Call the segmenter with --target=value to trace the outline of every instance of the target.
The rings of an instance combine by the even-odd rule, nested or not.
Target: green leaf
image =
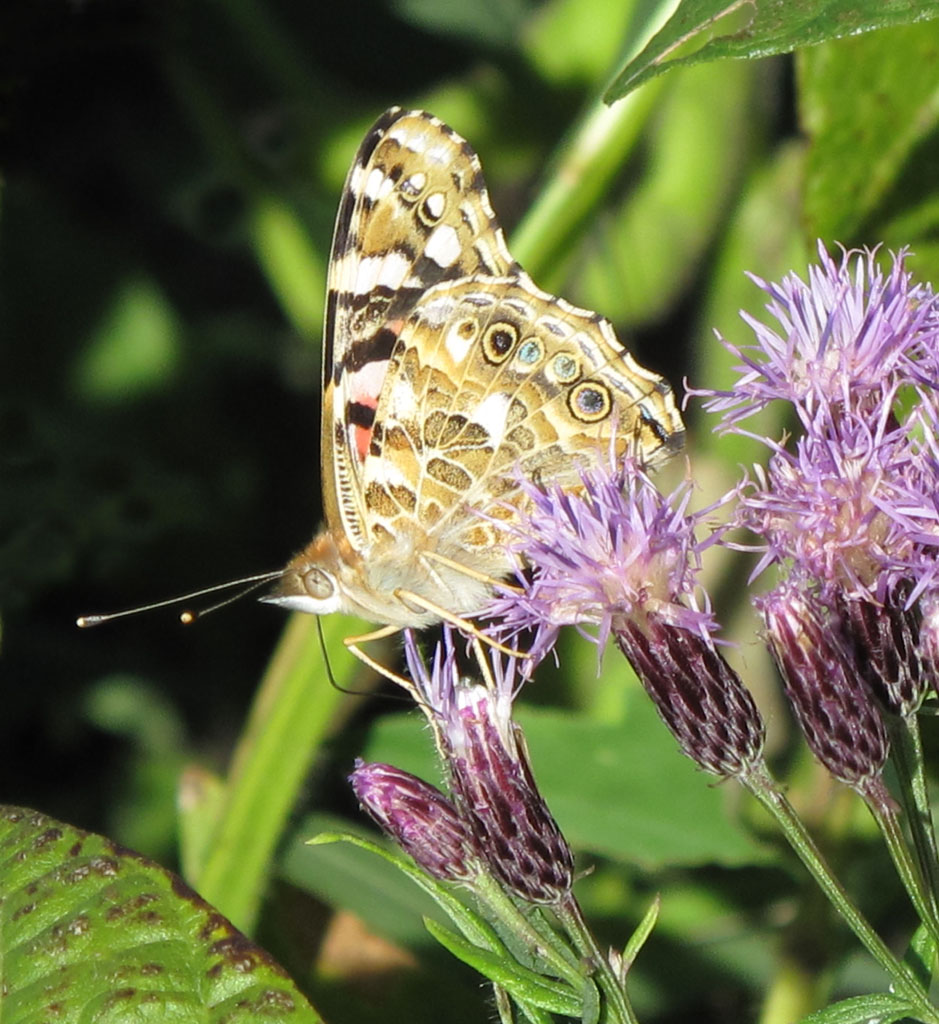
[[[377,858],[370,852],[345,845],[324,844],[310,847],[307,842],[327,827],[348,832],[355,827],[353,823],[317,815],[304,819],[286,847],[279,869],[279,878],[333,906],[345,908],[359,916],[368,927],[398,944],[414,948],[426,943],[426,933],[420,925],[420,917],[438,912],[433,900],[386,858]]]
[[[54,821],[37,812],[4,806],[0,810],[0,906],[3,1019],[6,1024],[51,1020],[66,1024],[172,1020],[176,1024],[284,1020],[310,1023],[320,1019],[280,966],[170,872],[104,838]]]
[[[181,330],[172,307],[155,282],[148,278],[132,277],[116,292],[111,306],[90,338],[89,343],[75,369],[74,387],[84,397],[92,401],[122,402],[166,384],[179,367],[181,352]]]
[[[452,954],[473,968],[488,979],[504,988],[520,1003],[530,1003],[539,1008],[571,1017],[580,1017],[582,998],[576,995],[564,984],[553,981],[525,968],[507,957],[496,955],[471,944],[433,920],[427,919],[425,924],[429,932]]]
[[[802,125],[812,141],[807,155],[804,196],[805,216],[810,232],[829,241],[910,244],[935,232],[936,215],[928,210],[935,201],[935,145],[924,148],[924,142],[935,135],[939,115],[939,82],[936,75],[936,55],[939,48],[939,22],[909,26],[813,48],[799,55],[799,97]],[[888,238],[873,233],[876,222],[884,219],[885,214],[903,218],[905,235]],[[910,217],[919,208],[920,224]],[[865,225],[867,237],[858,237]]]
[[[920,925],[911,939],[904,961],[914,970],[920,983],[924,988],[928,988],[936,962],[937,950],[937,942],[929,928],[925,925]]]
[[[505,952],[505,947],[492,928],[478,915],[452,894],[451,888],[426,873],[407,858],[389,848],[383,847],[372,841],[350,833],[323,833],[309,841],[309,845],[315,846],[339,842],[349,843],[380,857],[406,875],[430,896],[448,915],[470,941],[476,944],[483,944],[493,952]]]
[[[640,951],[652,932],[658,920],[661,904],[660,898],[657,896],[653,901],[637,927],[633,932],[623,952],[623,959],[627,971],[635,961]]]
[[[623,68],[605,95],[605,101],[611,103],[671,67],[727,58],[754,58],[789,52],[797,48],[880,28],[922,21],[939,16],[939,4],[934,0],[791,0],[784,3],[766,0],[686,0],[638,56]]]
[[[873,1020],[879,1024],[888,1024],[911,1016],[914,1012],[908,1004],[887,992],[847,999],[830,1005],[803,1018],[800,1024],[869,1024]]]
[[[756,67],[740,63],[696,68],[670,79],[646,138],[647,154],[641,174],[622,201],[607,207],[573,253],[575,272],[570,280],[576,302],[601,312],[618,325],[648,323],[666,315],[691,283],[730,203],[739,195],[740,179],[759,137],[752,129],[758,110],[761,77]]]

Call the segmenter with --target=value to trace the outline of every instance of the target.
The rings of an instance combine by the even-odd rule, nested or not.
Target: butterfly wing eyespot
[[[568,400],[568,404],[572,415],[577,420],[588,423],[598,422],[608,417],[612,408],[612,402],[610,392],[606,386],[594,380],[585,380],[571,389]]]
[[[485,358],[493,365],[499,365],[505,362],[510,356],[518,338],[518,330],[514,323],[506,321],[499,321],[489,326],[483,334],[482,349]]]

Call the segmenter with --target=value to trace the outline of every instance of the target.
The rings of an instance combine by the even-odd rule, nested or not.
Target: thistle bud
[[[840,600],[841,626],[848,649],[852,652],[857,669],[886,709],[903,717],[915,713],[924,698],[928,683],[920,652],[920,614],[916,608],[906,608],[900,595],[894,590],[881,603],[863,596]]]
[[[519,729],[498,711],[490,693],[478,685],[462,692],[456,719],[448,723],[447,740],[453,747],[448,756],[455,795],[473,829],[478,848],[494,876],[519,897],[534,904],[557,904],[569,895],[573,880],[573,854],[535,784]]]
[[[751,695],[708,637],[650,616],[643,624],[633,618],[614,625],[615,640],[634,668],[663,720],[678,741],[683,751],[703,769],[721,777],[746,776],[761,762],[765,732],[761,716]]]
[[[428,873],[441,880],[463,882],[472,880],[479,872],[475,840],[470,830],[451,802],[438,789],[413,775],[390,765],[379,763],[366,763],[358,759],[349,780],[360,804],[386,833]]]
[[[879,792],[879,780],[889,749],[888,737],[881,713],[867,686],[846,654],[838,630],[834,628],[827,611],[810,596],[788,583],[769,594],[760,601],[770,647],[783,679],[787,696],[812,751],[833,776],[867,796]]]

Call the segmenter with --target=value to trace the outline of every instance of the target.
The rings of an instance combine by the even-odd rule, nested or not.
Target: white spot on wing
[[[378,167],[372,169],[367,179],[364,192],[367,198],[374,201],[378,198],[382,185],[385,180],[385,176]]]
[[[348,394],[351,401],[375,407],[386,375],[388,360],[377,360],[367,363],[360,369],[349,374],[347,382]]]
[[[374,256],[361,258],[355,267],[355,277],[352,290],[355,294],[365,294],[373,290],[376,284],[378,275],[383,262],[383,257]]]
[[[444,213],[446,203],[444,195],[438,191],[428,196],[425,201],[428,212],[432,218],[439,219]]]
[[[356,294],[362,295],[370,292],[377,286],[385,286],[392,289],[401,287],[411,267],[410,261],[402,254],[397,252],[391,252],[381,255],[361,258],[355,266],[355,277],[351,290]]]
[[[488,433],[493,444],[498,445],[502,440],[505,432],[506,420],[510,402],[509,396],[499,393],[494,393],[485,398],[476,409],[473,414],[473,419],[481,425]]]
[[[459,332],[460,324],[456,324],[449,329],[446,336],[445,343],[447,351],[455,363],[459,364],[464,361],[471,345],[475,338],[475,333],[468,338],[461,336]]]
[[[458,259],[461,253],[457,231],[450,225],[440,225],[431,233],[424,251],[425,255],[443,268],[451,267]]]
[[[381,268],[377,277],[377,284],[393,289],[400,288],[411,268],[411,262],[406,256],[399,252],[392,251],[386,254]]]
[[[426,175],[422,172],[416,172],[403,182],[400,187],[402,192],[415,198],[421,194],[426,186]]]

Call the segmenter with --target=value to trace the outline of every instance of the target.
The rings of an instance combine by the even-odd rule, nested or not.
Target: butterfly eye
[[[509,356],[518,338],[518,331],[513,324],[506,322],[498,322],[488,327],[484,335],[482,344],[484,356],[489,362],[497,365],[503,363]]]
[[[333,596],[336,589],[335,582],[331,576],[323,570],[316,567],[312,567],[303,574],[303,585],[308,595],[316,600],[326,600]]]
[[[569,398],[569,406],[574,417],[584,422],[596,422],[603,419],[610,414],[611,406],[611,397],[607,387],[595,381],[584,381],[571,390]]]

